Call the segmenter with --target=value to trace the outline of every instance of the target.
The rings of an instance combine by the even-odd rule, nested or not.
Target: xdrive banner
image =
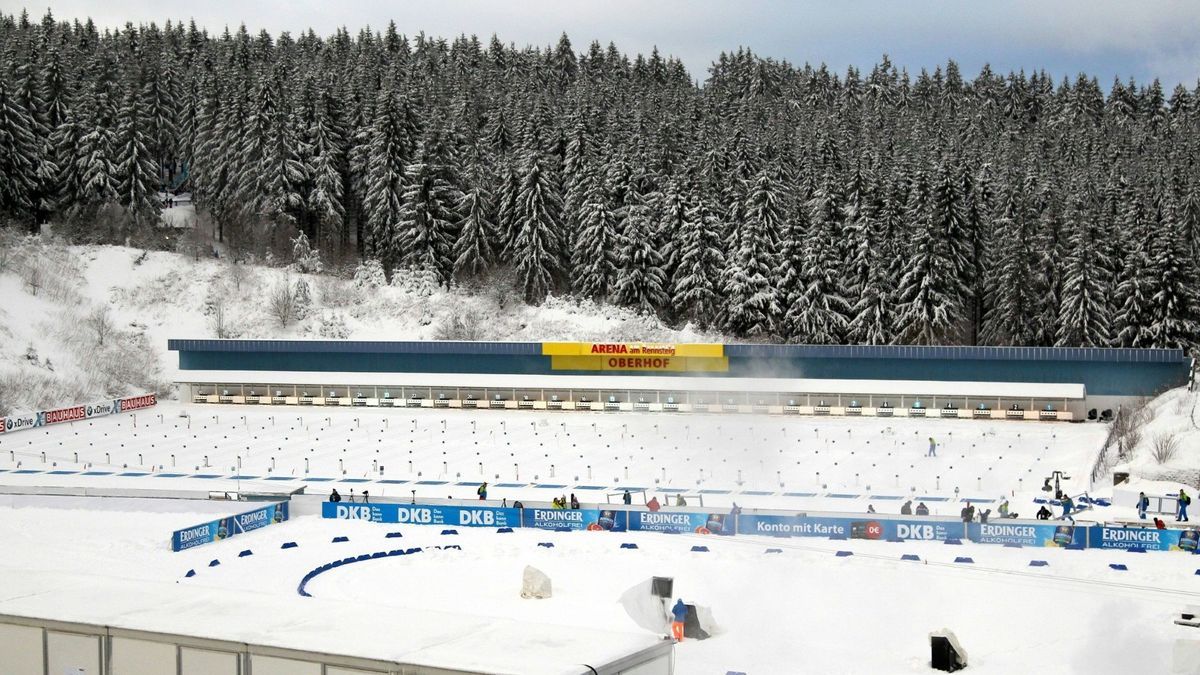
[[[397,504],[393,503],[363,504],[324,502],[321,515],[325,518],[365,520],[381,523],[403,523],[427,525],[470,526],[491,527],[521,527],[519,509],[509,508]]]
[[[172,550],[176,552],[218,541],[288,520],[288,502],[281,502],[243,513],[204,523],[173,532],[172,537]]]

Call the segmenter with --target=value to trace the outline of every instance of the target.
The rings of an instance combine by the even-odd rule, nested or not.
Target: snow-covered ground
[[[479,481],[490,482],[489,499],[542,500],[574,492],[582,502],[604,502],[623,488],[644,489],[663,500],[682,491],[691,503],[728,507],[734,500],[743,506],[859,511],[897,512],[905,499],[926,500],[933,513],[957,514],[962,498],[990,501],[1009,496],[1014,510],[1031,516],[1044,479],[1056,468],[1072,477],[1063,486],[1074,495],[1088,490],[1088,470],[1106,434],[1105,425],[963,420],[914,420],[702,414],[494,411],[431,409],[311,409],[166,403],[149,410],[0,435],[0,484],[148,487],[236,490],[247,489],[367,490],[376,497],[473,498]],[[931,435],[938,444],[937,457],[926,457]]]
[[[621,592],[653,575],[674,576],[676,595],[711,608],[721,631],[708,641],[686,641],[676,647],[677,673],[896,673],[928,670],[927,632],[949,626],[970,653],[972,673],[1168,672],[1173,639],[1190,634],[1170,622],[1185,603],[1197,602],[1194,556],[942,545],[936,543],[725,538],[641,533],[564,533],[524,530],[503,534],[482,527],[442,536],[440,527],[384,525],[306,517],[182,553],[168,551],[169,530],[208,517],[206,513],[149,513],[143,503],[99,511],[70,500],[48,507],[45,499],[27,508],[0,507],[0,613],[31,614],[141,628],[182,629],[204,636],[264,641],[269,644],[359,652],[377,658],[463,658],[482,664],[506,661],[504,650],[481,639],[468,650],[460,640],[467,629],[495,622],[545,629],[541,643],[642,632],[617,603]],[[306,572],[330,560],[398,547],[426,547],[423,553],[354,564],[325,573],[308,585],[312,598],[299,598],[295,587]],[[551,577],[555,594],[548,600],[521,600],[521,570],[529,563]],[[447,650],[404,652],[441,631],[444,620],[460,626]],[[336,646],[327,626],[351,620],[355,630],[336,631]],[[689,552],[697,542],[709,546],[709,553]],[[1032,559],[1048,561],[1048,567],[1029,568]],[[1111,570],[1109,563],[1126,563],[1129,571]],[[918,554],[920,561],[900,561],[901,554]],[[971,556],[975,564],[952,562],[958,556]],[[284,541],[297,541],[297,549],[280,549]],[[623,542],[637,543],[638,550],[620,549]],[[348,543],[332,543],[333,536],[348,536]],[[431,550],[450,543],[462,550]],[[411,640],[395,637],[415,630]],[[400,530],[402,539],[384,538]]]

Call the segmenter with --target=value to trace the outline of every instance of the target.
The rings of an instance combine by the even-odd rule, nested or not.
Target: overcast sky
[[[694,78],[704,79],[708,65],[722,52],[746,45],[759,54],[799,64],[824,62],[841,72],[850,64],[866,71],[884,53],[913,73],[955,59],[966,77],[973,76],[985,62],[998,71],[1044,69],[1058,77],[1084,72],[1097,76],[1106,89],[1115,76],[1147,82],[1157,76],[1168,90],[1180,82],[1194,88],[1200,75],[1200,2],[1189,0],[1004,0],[970,1],[838,0],[819,1],[745,0],[723,2],[700,0],[205,0],[188,4],[143,0],[57,0],[36,5],[16,0],[0,0],[0,8],[15,13],[25,6],[34,17],[41,17],[49,5],[58,19],[92,17],[100,26],[193,18],[212,33],[244,22],[253,33],[264,27],[275,35],[284,30],[296,33],[310,26],[323,35],[344,24],[354,33],[364,24],[380,29],[393,19],[402,33],[450,37],[462,33],[488,37],[493,33],[520,46],[553,44],[565,30],[579,52],[592,40],[611,41],[627,53],[648,52],[654,46],[683,60]]]

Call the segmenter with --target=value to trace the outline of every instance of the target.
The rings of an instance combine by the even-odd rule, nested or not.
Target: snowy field
[[[479,481],[490,482],[489,499],[547,500],[573,491],[582,502],[603,502],[626,486],[665,498],[680,493],[706,505],[863,510],[870,504],[882,512],[897,512],[904,499],[930,497],[932,513],[957,514],[961,498],[979,499],[984,504],[1008,495],[1018,513],[1038,495],[1044,478],[1057,468],[1073,477],[1064,487],[1076,495],[1088,489],[1087,474],[1107,431],[1106,425],[964,420],[907,420],[694,414],[392,409],[281,408],[167,403],[150,410],[71,423],[0,436],[0,484],[138,488],[247,489],[367,490],[375,497],[473,498]],[[931,435],[938,444],[937,457],[926,457]]]
[[[128,500],[100,510],[75,498],[14,498],[22,507],[0,502],[0,612],[169,630],[185,629],[198,635],[253,640],[284,646],[350,649],[376,658],[433,658],[450,654],[479,664],[511,662],[511,651],[484,641],[463,650],[462,634],[494,623],[546,628],[542,642],[556,637],[642,634],[616,600],[624,590],[653,575],[674,576],[676,596],[711,607],[721,631],[708,641],[686,641],[676,647],[677,673],[902,673],[927,671],[927,632],[947,626],[956,632],[971,658],[971,673],[1169,672],[1172,641],[1188,631],[1170,624],[1185,603],[1197,602],[1195,557],[1180,555],[831,540],[461,529],[455,536],[442,535],[440,527],[394,526],[306,517],[184,553],[168,551],[169,530],[208,518],[211,505],[195,501],[192,512],[158,513],[148,500]],[[403,546],[428,548],[423,553],[349,565],[318,576],[301,599],[295,588],[305,572],[331,560]],[[408,639],[393,639],[400,631],[415,631],[414,640],[436,637],[444,622],[457,627],[455,649],[401,653]],[[519,599],[521,571],[528,563],[546,572],[555,586],[548,601]],[[330,624],[355,628],[328,645]],[[710,553],[690,553],[692,544],[705,543]],[[1030,559],[1047,560],[1048,567],[1029,568]],[[953,563],[955,556],[971,556],[975,564]],[[1127,563],[1129,571],[1114,571],[1109,563]],[[461,550],[435,550],[428,547],[456,544]],[[901,554],[916,554],[921,561],[900,561]],[[331,543],[333,536],[349,536],[348,543]],[[619,548],[624,541],[638,544],[637,550]],[[834,557],[837,550],[854,552],[850,557]]]

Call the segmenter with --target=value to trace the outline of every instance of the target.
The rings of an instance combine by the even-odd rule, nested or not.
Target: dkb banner
[[[255,510],[219,519],[173,532],[172,537],[172,550],[176,552],[219,541],[273,524],[282,522],[288,519],[288,502],[275,503]]]
[[[365,520],[381,523],[407,523],[411,524],[492,527],[521,527],[519,509],[505,508],[429,505],[415,505],[388,503],[372,504],[353,504],[325,502],[322,508],[323,518]]]
[[[601,509],[577,509],[571,510],[536,508],[527,507],[521,510],[521,527],[556,530],[562,529],[596,531],[627,531],[627,512],[623,510]]]

